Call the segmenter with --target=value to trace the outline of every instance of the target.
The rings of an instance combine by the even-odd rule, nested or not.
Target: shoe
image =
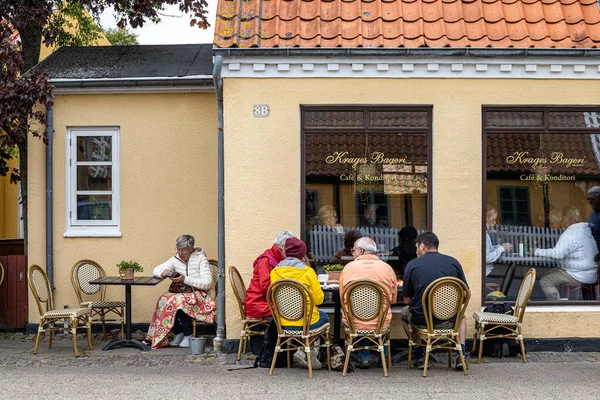
[[[190,338],[193,336],[191,335],[187,336],[185,336],[179,345],[180,348],[189,348],[190,346]]]
[[[183,332],[182,333],[176,334],[173,339],[174,340],[170,341],[170,346],[176,347],[180,345],[183,340],[185,336]]]
[[[454,359],[454,369],[458,371],[463,371],[462,364],[460,358],[461,357],[457,354]],[[465,365],[467,372],[468,370],[468,364],[465,357]]]
[[[360,361],[355,364],[356,369],[357,368],[362,369],[369,369],[370,365],[369,366],[369,361],[364,361],[360,362]]]
[[[308,364],[306,355],[303,350],[298,350],[294,353],[293,360],[300,364],[307,368],[308,368]]]
[[[425,364],[425,358],[423,355],[423,357],[415,361],[414,365],[416,366],[414,367],[420,370],[424,370]],[[429,356],[429,360],[428,367],[435,363],[436,361],[433,357]]]
[[[313,370],[319,370],[323,367],[322,366],[319,360],[318,361],[316,350],[315,352],[314,350],[310,352],[311,358],[311,365]]]

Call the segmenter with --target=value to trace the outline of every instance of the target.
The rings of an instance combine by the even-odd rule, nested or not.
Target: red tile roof
[[[263,48],[286,47],[374,47],[395,48],[440,47],[551,48],[587,48],[600,47],[600,12],[597,0],[219,0],[216,23],[214,42],[217,47],[259,47]]]

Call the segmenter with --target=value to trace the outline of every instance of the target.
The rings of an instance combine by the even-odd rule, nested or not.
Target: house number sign
[[[253,107],[253,111],[254,117],[268,117],[270,112],[270,109],[268,104],[255,104]]]

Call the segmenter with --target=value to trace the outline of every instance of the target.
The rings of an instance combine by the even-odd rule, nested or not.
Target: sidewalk
[[[22,333],[0,333],[0,366],[108,366],[112,365],[131,366],[166,366],[187,363],[195,365],[216,365],[241,366],[253,364],[255,357],[251,354],[243,355],[241,362],[236,362],[237,353],[225,354],[215,354],[212,347],[212,337],[208,338],[206,353],[202,355],[190,355],[190,348],[169,347],[145,352],[132,348],[121,348],[105,351],[101,350],[102,346],[110,340],[102,340],[101,334],[95,335],[93,342],[94,350],[87,349],[87,341],[84,334],[78,334],[77,342],[80,355],[77,359],[74,355],[71,335],[58,334],[54,337],[52,350],[47,348],[48,342],[46,337],[41,338],[37,355],[32,354],[35,341],[35,335],[26,335]],[[564,363],[579,362],[600,363],[600,352],[534,352],[528,354],[528,363]],[[523,364],[520,357],[488,358],[483,357],[482,364],[515,363]],[[139,340],[143,339],[143,332],[139,331],[133,334],[133,338]],[[393,369],[407,365],[405,360],[394,365]],[[476,365],[476,360],[467,358],[471,366]],[[444,353],[439,354],[443,365],[445,358]]]

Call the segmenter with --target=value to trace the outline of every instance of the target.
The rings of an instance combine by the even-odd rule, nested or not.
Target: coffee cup
[[[320,274],[316,277],[318,277],[318,281],[323,285],[327,283],[328,279],[328,275],[326,274]]]

